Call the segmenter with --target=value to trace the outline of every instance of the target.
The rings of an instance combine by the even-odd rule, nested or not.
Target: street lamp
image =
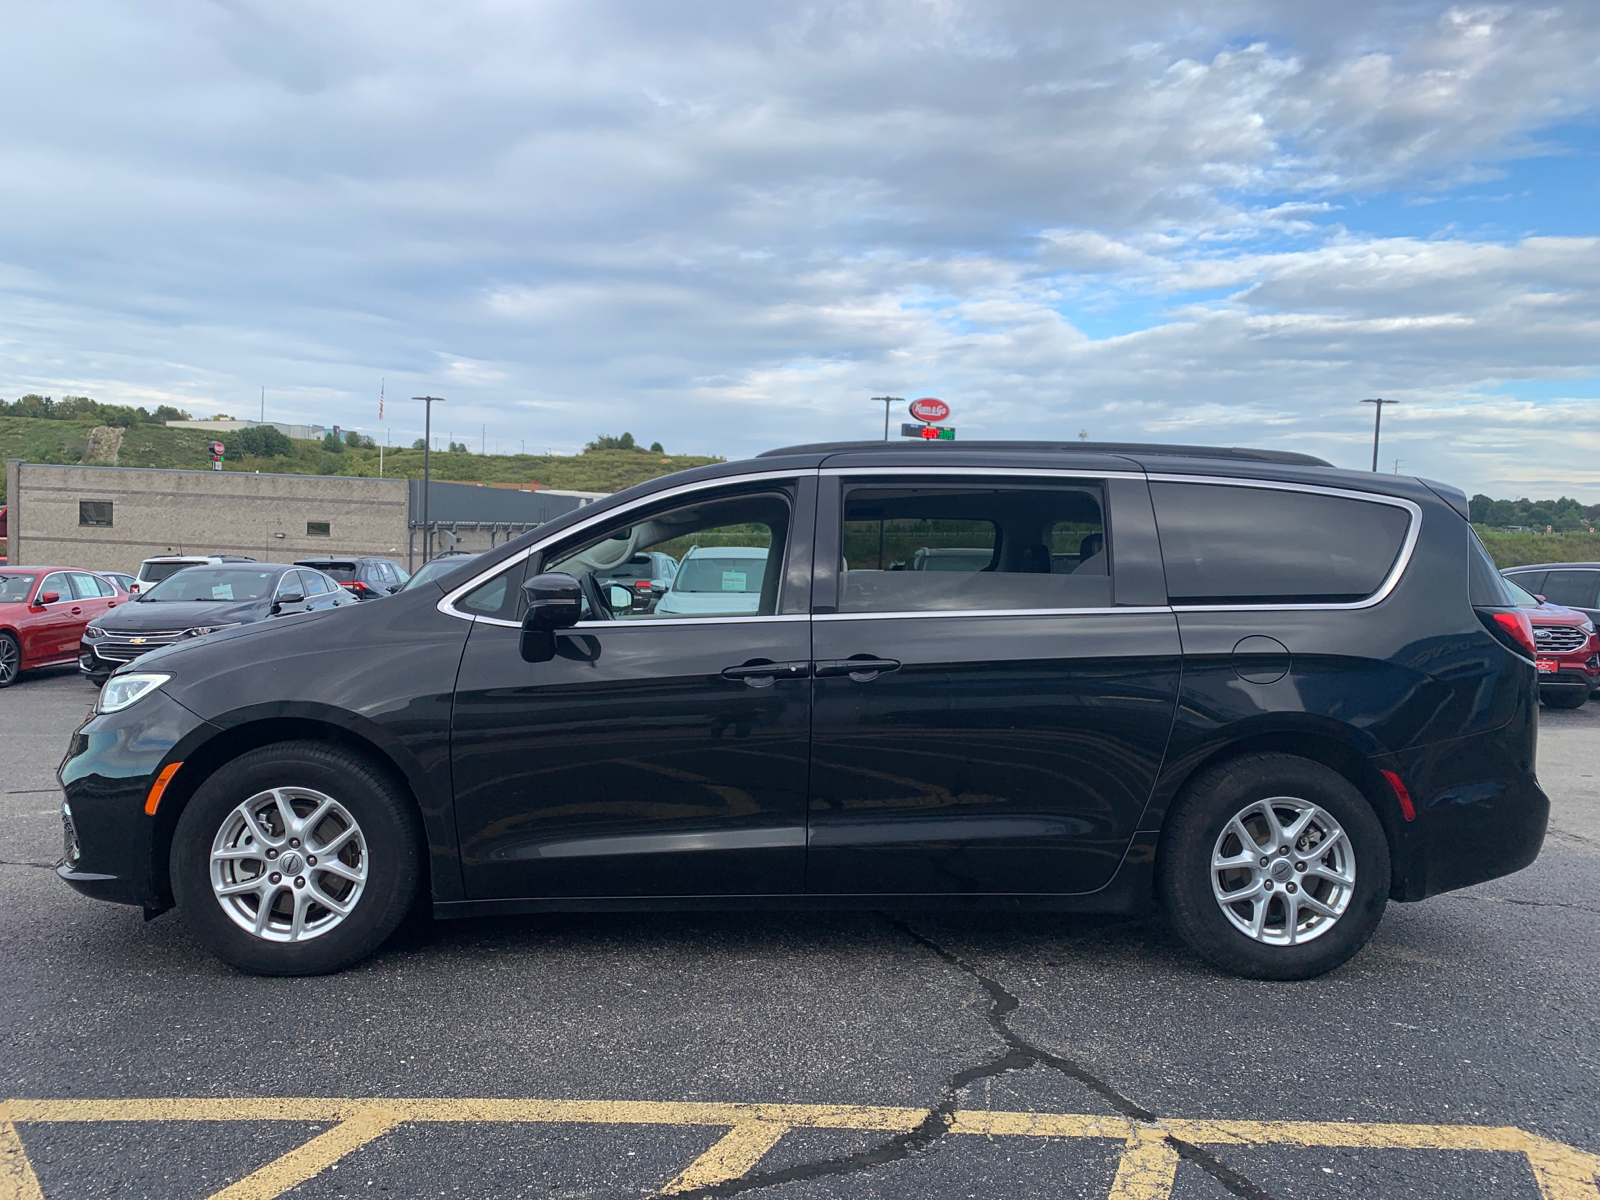
[[[424,474],[424,487],[422,512],[425,541],[424,546],[424,563],[431,557],[431,529],[429,525],[429,510],[431,471],[430,459],[431,437],[431,404],[437,402],[445,402],[443,398],[424,396],[412,399],[425,403]]]
[[[1375,398],[1362,400],[1361,403],[1372,403],[1375,407],[1375,418],[1372,465],[1372,472],[1378,472],[1379,439],[1381,426],[1381,414],[1383,406],[1397,403],[1399,401]]]
[[[889,414],[891,405],[904,402],[903,398],[886,396],[872,398],[872,402],[881,402],[885,404],[884,439],[886,443],[889,439]]]

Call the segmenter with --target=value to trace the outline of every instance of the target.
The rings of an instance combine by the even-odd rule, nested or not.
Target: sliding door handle
[[[820,678],[847,676],[856,682],[866,682],[876,678],[878,674],[898,670],[902,663],[896,660],[863,656],[841,660],[819,660],[814,667],[814,674]]]

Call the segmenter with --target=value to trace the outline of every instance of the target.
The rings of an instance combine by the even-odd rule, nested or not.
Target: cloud
[[[1593,119],[1600,80],[1600,9],[1206,2],[1191,7],[923,0],[793,5],[463,2],[455,5],[158,0],[142,6],[87,3],[72,23],[39,2],[18,6],[0,145],[9,169],[0,244],[0,395],[35,389],[227,411],[250,408],[261,385],[281,416],[371,428],[380,376],[393,394],[448,394],[454,422],[572,450],[603,427],[659,437],[670,447],[739,455],[781,442],[873,433],[872,394],[945,394],[964,435],[1167,437],[1303,446],[1360,466],[1366,394],[1402,397],[1392,436],[1429,472],[1484,487],[1536,470],[1594,490],[1588,394],[1600,369],[1595,240],[1528,236],[1472,241],[1418,206],[1411,230],[1377,236],[1337,224],[1350,201],[1395,192],[1438,196],[1561,148],[1552,128]],[[421,432],[403,404],[390,402],[398,441]]]

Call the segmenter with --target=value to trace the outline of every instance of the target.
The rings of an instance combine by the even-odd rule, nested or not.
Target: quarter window
[[[1060,609],[1109,606],[1112,595],[1100,488],[1022,485],[1008,488],[861,485],[849,488],[845,495],[842,533],[840,612]]]
[[[1409,528],[1409,512],[1387,503],[1283,489],[1225,485],[1155,482],[1151,486],[1170,600],[1174,604],[1346,603],[1365,600],[1379,588],[1397,560]]]

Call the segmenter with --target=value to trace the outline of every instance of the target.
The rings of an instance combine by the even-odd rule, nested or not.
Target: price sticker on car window
[[[722,572],[722,591],[742,592],[746,590],[747,573],[739,571],[726,571]]]
[[[211,595],[213,600],[228,600],[230,601],[234,599],[233,589],[231,584],[218,584],[211,587]]]

